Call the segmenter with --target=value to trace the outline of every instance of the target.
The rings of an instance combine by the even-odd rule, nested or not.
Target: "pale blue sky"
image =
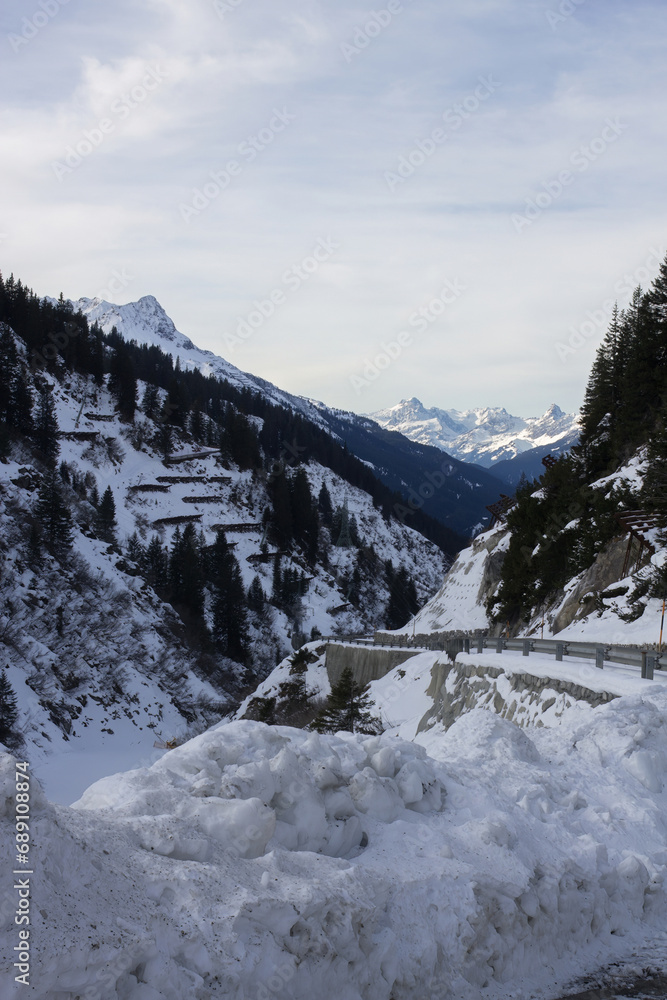
[[[608,303],[636,282],[646,283],[667,251],[667,213],[664,182],[667,5],[627,0],[380,0],[375,5],[311,0],[148,0],[111,3],[94,0],[6,0],[1,12],[0,263],[43,293],[76,297],[107,293],[119,303],[153,293],[192,340],[286,389],[346,408],[368,412],[413,395],[441,408],[499,404],[520,415],[538,414],[554,401],[565,409],[578,409],[595,348],[604,333]],[[79,148],[80,163],[65,154]]]

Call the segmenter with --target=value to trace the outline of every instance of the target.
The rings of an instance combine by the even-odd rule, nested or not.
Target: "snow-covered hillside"
[[[397,632],[408,635],[441,632],[458,632],[487,631],[490,627],[490,619],[485,607],[487,599],[495,593],[499,580],[499,569],[509,544],[509,534],[505,526],[500,524],[476,537],[469,547],[460,552],[444,579],[438,592],[430,599],[413,619]]]
[[[392,407],[368,414],[384,428],[398,431],[413,441],[438,447],[457,458],[489,468],[497,462],[512,459],[534,448],[541,448],[548,451],[557,445],[559,450],[565,450],[575,442],[578,434],[578,415],[563,413],[555,403],[541,417],[527,418],[513,416],[502,408],[477,408],[463,411],[424,407],[420,401],[413,397]]]
[[[660,638],[662,598],[649,595],[649,582],[667,561],[667,552],[658,541],[659,529],[653,528],[644,532],[645,541],[656,548],[651,556],[645,549],[640,566],[636,564],[638,543],[634,543],[634,556],[624,577],[623,570],[629,537],[619,528],[617,535],[602,548],[589,567],[572,577],[563,588],[555,590],[547,604],[527,623],[511,633],[518,635],[600,642],[610,644],[657,644]],[[471,545],[460,552],[436,593],[410,622],[396,632],[407,635],[451,631],[469,632],[476,631],[504,632],[506,625],[494,625],[485,606],[498,591],[502,565],[509,547],[511,534],[503,522],[475,537]],[[639,490],[647,467],[644,448],[614,473],[590,485],[607,497],[613,497],[617,491]],[[552,524],[552,529],[576,529],[576,519],[565,525]],[[550,538],[539,534],[535,540],[548,546]]]
[[[172,739],[203,728],[232,709],[241,687],[266,675],[297,640],[297,633],[322,635],[366,631],[382,623],[387,597],[384,576],[376,570],[387,560],[405,567],[414,580],[422,603],[436,589],[448,562],[437,547],[397,521],[386,522],[369,497],[314,461],[304,468],[315,497],[325,481],[334,507],[345,505],[354,516],[363,548],[332,548],[327,561],[312,569],[295,550],[282,553],[281,569],[304,573],[307,589],[290,617],[267,603],[262,612],[250,617],[251,663],[247,672],[230,661],[221,662],[198,650],[187,637],[181,620],[144,580],[127,554],[127,541],[134,532],[143,545],[157,534],[164,549],[171,550],[176,527],[192,521],[205,545],[213,543],[218,525],[226,528],[246,590],[257,577],[266,596],[271,596],[275,546],[265,544],[264,512],[268,504],[266,479],[228,463],[224,467],[215,448],[196,447],[186,434],[179,434],[168,466],[153,445],[155,426],[138,412],[133,424],[121,423],[109,393],[82,376],[69,375],[61,382],[45,374],[52,390],[61,435],[59,460],[69,476],[95,486],[99,497],[109,486],[115,502],[117,546],[102,541],[94,532],[95,508],[69,488],[75,523],[72,557],[61,564],[46,553],[39,567],[26,560],[25,526],[33,517],[42,476],[27,445],[16,444],[8,461],[0,464],[0,515],[3,563],[0,584],[0,620],[9,680],[20,704],[19,724],[31,759],[56,799],[62,797],[59,781],[66,759],[79,756],[86,761],[79,787],[103,772],[120,749],[117,766],[151,755],[154,738]],[[356,571],[359,595],[355,606],[347,599]]]

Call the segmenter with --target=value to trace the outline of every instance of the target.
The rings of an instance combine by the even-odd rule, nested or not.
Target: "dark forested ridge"
[[[623,510],[643,510],[656,514],[664,528],[667,524],[667,294],[667,259],[647,292],[638,287],[625,308],[616,308],[591,370],[581,414],[582,424],[579,444],[544,473],[538,482],[522,481],[517,492],[517,503],[506,519],[512,533],[509,550],[503,565],[501,586],[490,607],[499,622],[517,626],[524,623],[574,576],[591,566],[597,554],[620,530],[614,516]],[[618,478],[612,486],[594,484],[626,464],[640,448],[645,448],[647,468],[641,484]],[[658,571],[636,594],[637,599],[652,591],[662,597],[665,581]]]
[[[456,459],[436,447],[417,443],[396,432],[381,427],[371,419],[358,417],[351,421],[348,415],[337,416],[335,412],[329,411],[322,414],[334,434],[344,439],[353,453],[374,466],[383,482],[405,498],[396,512],[416,528],[413,511],[433,518],[459,532],[469,520],[473,509],[483,512],[486,505],[496,501],[505,484],[496,476],[494,471]],[[416,459],[420,469],[420,482],[411,487]]]

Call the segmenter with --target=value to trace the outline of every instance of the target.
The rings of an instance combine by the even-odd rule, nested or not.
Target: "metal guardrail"
[[[323,642],[336,642],[365,646],[371,645],[398,648],[413,648],[415,652],[443,650],[454,660],[459,652],[510,651],[521,652],[524,657],[534,653],[553,655],[558,662],[568,656],[592,660],[598,668],[603,669],[606,662],[634,667],[639,670],[642,678],[653,679],[655,670],[667,669],[667,652],[662,652],[648,644],[640,645],[624,645],[550,639],[497,637],[479,633],[465,635],[460,633],[452,636],[445,634],[431,634],[415,636],[375,633],[372,638],[365,636],[338,636],[322,637]]]
[[[520,651],[523,656],[529,656],[531,652],[555,655],[556,661],[561,661],[567,656],[593,660],[596,667],[603,669],[605,662],[632,666],[640,670],[642,678],[653,679],[655,670],[662,670],[663,661],[667,666],[667,655],[640,646],[612,645],[600,643],[574,641],[480,636],[474,639],[466,637],[450,641],[450,645],[456,643],[460,651],[473,652],[482,652],[486,649],[492,649],[499,653],[505,651]]]

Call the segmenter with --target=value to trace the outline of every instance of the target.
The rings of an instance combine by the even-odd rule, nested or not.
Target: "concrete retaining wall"
[[[355,681],[359,684],[364,685],[385,676],[392,669],[417,654],[419,650],[384,649],[370,646],[359,646],[329,643],[326,648],[325,664],[331,685],[337,684],[344,669],[349,666],[353,671]]]

